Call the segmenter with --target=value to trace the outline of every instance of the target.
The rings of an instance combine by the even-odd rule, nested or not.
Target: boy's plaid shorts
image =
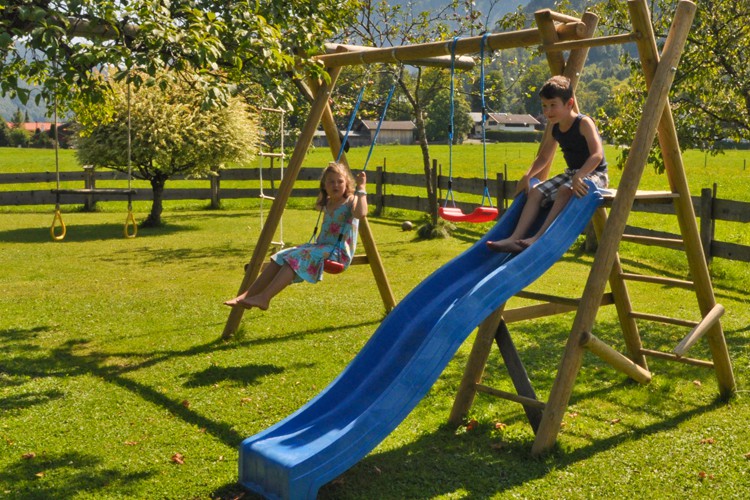
[[[576,171],[567,168],[563,173],[557,175],[538,184],[533,188],[538,190],[543,196],[543,205],[550,205],[554,200],[557,193],[561,187],[572,187],[572,178]],[[586,177],[590,180],[599,188],[606,188],[608,185],[608,176],[606,172],[594,171]]]

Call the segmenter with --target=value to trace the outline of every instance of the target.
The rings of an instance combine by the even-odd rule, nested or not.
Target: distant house
[[[33,134],[38,131],[45,132],[49,131],[52,127],[53,123],[51,122],[27,122],[22,124],[23,128]],[[10,122],[6,122],[9,128],[14,128],[14,124]]]
[[[534,131],[537,126],[541,125],[539,121],[529,114],[490,113],[484,126],[486,130],[499,130],[511,132],[523,132]],[[474,125],[472,134],[476,136],[481,136],[481,123],[482,117],[481,113],[473,113],[471,115]]]
[[[416,128],[415,124],[410,121],[383,121],[377,140],[377,144],[385,145],[388,144],[398,144],[405,145],[414,144],[415,140],[414,136]],[[373,120],[361,120],[357,122],[349,133],[347,141],[350,147],[369,146],[372,142],[377,130],[378,122]],[[324,131],[317,131],[313,139],[313,144],[317,147],[322,147],[328,145]],[[340,137],[344,137],[345,131],[340,131]]]

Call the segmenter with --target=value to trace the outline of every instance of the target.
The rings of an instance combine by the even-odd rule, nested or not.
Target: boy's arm
[[[595,125],[593,120],[587,116],[582,119],[580,126],[580,131],[587,143],[590,154],[583,166],[577,171],[572,180],[572,188],[577,197],[585,196],[589,189],[583,180],[597,168],[604,157],[603,146]]]
[[[522,177],[516,188],[516,195],[522,191],[528,192],[530,180],[539,173],[544,170],[547,165],[552,162],[557,146],[557,141],[552,137],[551,132],[546,132],[536,157],[527,171]]]

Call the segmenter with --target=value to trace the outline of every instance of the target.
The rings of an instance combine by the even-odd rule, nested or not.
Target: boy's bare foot
[[[524,249],[528,248],[539,238],[535,237],[531,237],[524,239],[518,240],[518,244]]]
[[[517,240],[512,240],[506,237],[506,239],[495,241],[488,241],[486,244],[489,249],[496,252],[513,253],[517,253],[521,252],[524,248],[519,244]]]

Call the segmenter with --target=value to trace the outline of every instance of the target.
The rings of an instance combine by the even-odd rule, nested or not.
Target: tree
[[[348,23],[357,5],[356,0],[340,0],[336,2],[320,2],[316,0],[259,0],[255,2],[236,0],[132,0],[81,0],[66,2],[46,2],[30,0],[4,0],[0,11],[0,92],[18,96],[25,103],[31,96],[23,81],[42,86],[37,98],[52,102],[56,97],[62,107],[76,96],[94,103],[105,98],[108,89],[97,78],[90,78],[98,68],[110,64],[140,69],[145,79],[167,69],[192,73],[195,85],[202,88],[206,102],[225,101],[233,84],[251,82],[264,84],[268,94],[284,100],[286,96],[278,96],[275,83],[288,73],[321,72],[322,68],[312,64],[303,64],[312,54],[321,52],[324,43]],[[28,52],[19,49],[17,41],[22,41]],[[133,83],[137,88],[143,81],[137,78]]]
[[[447,141],[449,136],[450,124],[450,91],[443,89],[438,92],[433,100],[427,105],[426,112],[426,132],[428,140],[433,141]],[[454,95],[453,145],[462,143],[464,138],[470,133],[473,127],[473,121],[469,115],[470,109],[468,103],[462,94]]]
[[[206,175],[224,166],[228,162],[244,163],[249,161],[257,150],[258,126],[244,102],[239,97],[228,97],[226,105],[204,106],[205,97],[195,81],[187,78],[171,78],[157,74],[157,78],[136,90],[131,88],[130,104],[131,168],[133,177],[150,181],[153,192],[153,205],[144,226],[161,225],[162,195],[166,181],[177,173],[192,176]],[[81,163],[128,172],[128,91],[126,82],[104,77],[111,90],[106,100],[96,107],[81,101],[75,108],[80,124],[77,155]]]
[[[10,145],[10,129],[7,123],[4,118],[0,117],[0,147],[5,147]]]
[[[704,0],[697,3],[698,10],[673,85],[670,98],[681,148],[696,148],[718,154],[728,141],[750,140],[750,26],[746,21],[750,13],[750,2],[730,0]],[[631,75],[628,86],[614,95],[621,111],[616,115],[607,115],[601,128],[618,143],[629,144],[640,117],[645,95],[645,85],[638,62],[631,57]],[[631,29],[624,2],[609,0],[596,6],[605,27],[609,32],[616,33]],[[657,0],[651,4],[653,10],[651,17],[658,43],[662,45],[671,24],[676,0]],[[650,158],[659,170],[663,165],[658,154]]]

